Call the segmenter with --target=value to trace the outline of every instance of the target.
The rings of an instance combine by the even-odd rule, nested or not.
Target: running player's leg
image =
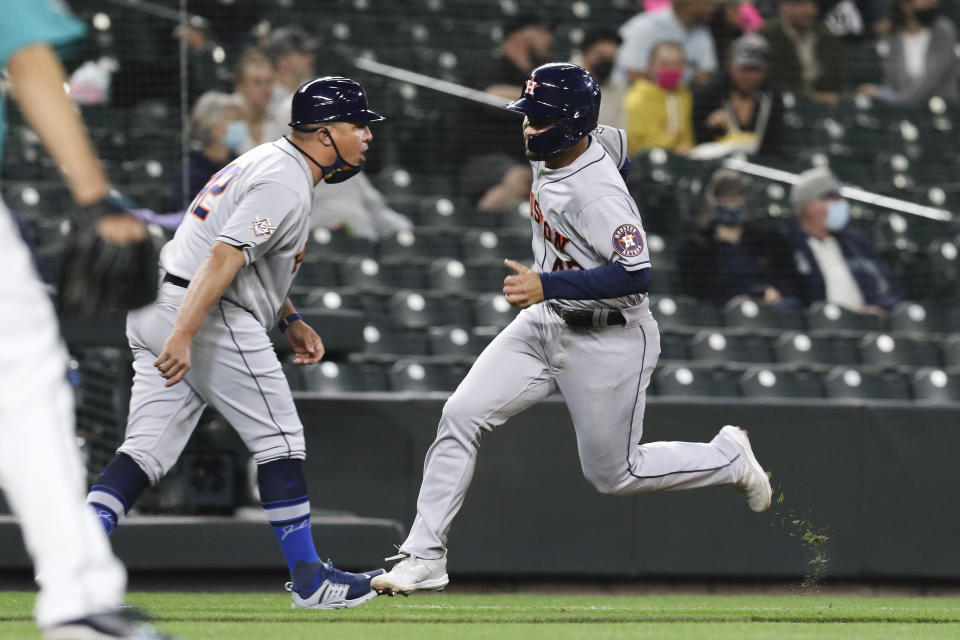
[[[487,346],[443,408],[436,439],[426,454],[423,478],[417,504],[417,515],[401,551],[416,558],[439,559],[445,554],[448,531],[462,504],[473,476],[481,435],[501,425],[509,418],[547,397],[557,389],[552,377],[551,346],[559,327],[545,322],[541,309],[531,308],[524,311]]]
[[[557,373],[557,381],[574,421],[583,473],[599,492],[618,495],[737,483],[743,473],[744,463],[736,444],[719,435],[708,443],[680,442],[657,442],[641,444],[646,392],[660,352],[659,333],[655,320],[645,319],[636,324],[596,329],[566,330],[562,343],[568,358],[562,371]]]
[[[171,331],[176,317],[177,307],[170,304],[169,296],[179,294],[168,290],[172,284],[162,286],[156,303],[128,314],[127,333],[133,353],[134,377],[125,437],[115,456],[103,470],[88,494],[87,501],[99,517],[105,530],[110,534],[131,508],[144,489],[160,480],[176,462],[196,426],[205,405],[204,401],[191,385],[196,373],[190,370],[182,383],[169,387],[153,365]]]
[[[122,600],[126,577],[123,567],[112,554],[107,539],[83,501],[84,471],[75,440],[72,391],[66,382],[66,357],[50,301],[36,276],[29,254],[2,203],[0,207],[0,290],[0,375],[5,391],[0,401],[0,486],[22,530],[24,542],[40,581],[40,592],[36,602],[36,618],[42,628],[118,607]]]

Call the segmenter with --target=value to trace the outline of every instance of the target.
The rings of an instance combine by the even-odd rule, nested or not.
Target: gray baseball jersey
[[[286,297],[303,256],[309,232],[309,215],[312,207],[313,181],[310,170],[301,154],[283,137],[274,142],[261,145],[244,154],[212,177],[191,203],[183,222],[172,240],[162,249],[160,261],[165,272],[190,281],[216,240],[241,248],[246,261],[225,294],[224,299],[253,313],[265,328],[271,328],[277,321],[280,307]]]
[[[481,434],[499,427],[509,418],[559,390],[572,416],[583,474],[602,493],[618,495],[735,483],[744,470],[736,444],[720,435],[708,443],[658,442],[641,444],[646,390],[660,353],[660,335],[645,295],[633,295],[610,300],[556,301],[564,307],[619,309],[626,323],[602,327],[568,326],[553,307],[554,301],[529,306],[487,346],[444,407],[437,436],[426,457],[416,517],[401,550],[417,557],[433,559],[444,555],[449,531],[471,481]],[[534,252],[537,270],[593,268],[619,261],[627,271],[651,267],[640,217],[617,169],[622,163],[625,133],[603,126],[593,133],[588,149],[569,166],[552,171],[539,162],[532,163],[535,178],[531,198]]]
[[[544,272],[572,269],[593,269],[616,261],[629,271],[650,268],[651,263],[639,212],[618,171],[626,156],[626,139],[623,130],[600,126],[590,137],[591,143],[587,150],[570,165],[557,169],[548,169],[542,161],[531,162],[534,176],[530,199],[530,209],[535,270]],[[560,303],[566,307],[584,309],[603,307],[614,309],[633,307],[646,303],[646,295],[639,294],[615,299],[597,300],[565,300]]]
[[[156,303],[127,314],[127,334],[134,356],[134,378],[126,435],[119,450],[134,459],[154,483],[160,479],[178,459],[206,405],[213,406],[231,423],[260,464],[282,458],[305,458],[303,431],[286,378],[265,329],[273,326],[301,261],[308,236],[313,187],[312,175],[302,155],[284,138],[251,150],[213,176],[192,202],[182,225],[161,253],[161,265],[167,273],[190,281],[217,240],[241,248],[245,261],[229,288],[208,314],[191,345],[191,368],[181,383],[168,388],[153,364],[171,333],[187,289],[170,281],[161,286]]]

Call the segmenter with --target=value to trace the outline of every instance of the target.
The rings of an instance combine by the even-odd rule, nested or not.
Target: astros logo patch
[[[273,231],[275,231],[276,227],[271,225],[271,222],[269,218],[262,218],[258,215],[256,215],[251,223],[250,228],[256,237],[267,237],[271,235]]]
[[[642,235],[636,226],[629,224],[625,224],[618,227],[613,234],[613,245],[616,252],[625,257],[631,258],[638,256],[642,253],[644,247]]]
[[[524,94],[529,95],[534,95],[534,91],[539,85],[539,83],[536,83],[534,78],[532,77],[526,81]]]

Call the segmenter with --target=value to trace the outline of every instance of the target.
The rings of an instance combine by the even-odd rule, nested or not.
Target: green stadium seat
[[[312,366],[302,367],[302,390],[308,391],[331,392],[354,392],[387,391],[389,387],[386,372],[378,365],[374,363],[362,363],[325,361]]]
[[[501,328],[507,326],[516,316],[519,310],[508,303],[501,293],[488,293],[471,298],[471,302],[475,325],[479,327],[492,327]]]
[[[733,299],[726,304],[723,310],[724,322],[726,326],[751,329],[764,328],[791,330],[802,329],[804,324],[803,315],[799,312],[787,312],[759,303],[752,299]]]
[[[826,396],[830,398],[847,399],[862,399],[908,400],[911,398],[910,386],[905,376],[899,373],[889,372],[872,372],[844,366],[834,368],[825,375],[823,383]]]
[[[714,307],[687,296],[660,296],[651,300],[651,311],[661,325],[665,327],[720,327],[721,323],[719,311]]]
[[[382,325],[378,326],[369,323],[364,329],[363,335],[364,339],[364,353],[372,355],[405,356],[421,356],[427,354],[429,350],[429,344],[426,332],[422,330],[391,330]]]
[[[777,362],[788,364],[804,365],[815,364],[840,364],[851,365],[860,363],[859,349],[856,339],[837,336],[813,336],[800,332],[785,332],[775,340],[774,348]]]
[[[859,314],[845,309],[835,304],[821,301],[813,303],[807,310],[806,319],[807,327],[811,330],[841,330],[866,331],[879,329],[881,322],[878,316],[867,314]]]
[[[717,397],[739,397],[739,389],[736,379],[723,370],[681,365],[667,365],[658,368],[654,371],[652,379],[653,390],[657,396],[669,396],[688,397],[694,396]]]
[[[447,392],[454,391],[461,380],[466,371],[466,367],[428,362],[418,359],[402,359],[392,366],[389,373],[391,388],[395,391],[426,392]]]
[[[430,346],[430,353],[435,356],[477,357],[485,345],[470,331],[465,328],[457,327],[431,327],[428,331],[428,338]]]
[[[817,398],[824,397],[819,378],[814,373],[794,371],[776,371],[763,367],[750,367],[740,378],[740,389],[743,396],[750,398]]]
[[[922,368],[913,375],[912,386],[914,396],[916,400],[944,403],[955,403],[960,402],[960,374],[949,374],[938,368]]]
[[[692,358],[699,361],[734,362],[769,362],[773,361],[767,341],[764,337],[756,335],[743,335],[725,334],[719,331],[709,330],[701,330],[696,333],[690,343],[690,351]]]
[[[876,332],[869,332],[860,341],[861,356],[864,364],[892,367],[897,366],[940,366],[939,359],[940,355],[939,350],[933,342],[905,337],[894,337],[888,334]]]

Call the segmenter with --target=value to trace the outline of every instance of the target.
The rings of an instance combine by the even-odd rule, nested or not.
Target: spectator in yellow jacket
[[[677,152],[686,152],[694,146],[692,115],[692,96],[689,87],[681,82],[686,58],[681,44],[666,40],[652,45],[648,77],[637,80],[629,89],[624,101],[627,123],[628,151],[632,153],[655,147]]]

